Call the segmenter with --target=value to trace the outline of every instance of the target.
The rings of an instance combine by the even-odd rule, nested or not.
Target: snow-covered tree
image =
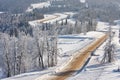
[[[108,42],[107,42],[105,46],[104,51],[103,59],[100,61],[103,63],[107,62],[110,63],[114,61],[115,53],[114,55],[115,51],[115,46],[112,42],[112,39],[114,35],[112,34],[111,25],[110,25],[108,34],[109,36]]]

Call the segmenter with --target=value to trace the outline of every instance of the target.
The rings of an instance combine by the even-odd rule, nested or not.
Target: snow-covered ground
[[[94,37],[87,37],[83,35],[76,34],[74,35],[65,35],[59,36],[58,43],[58,48],[60,53],[59,54],[58,62],[57,67],[60,67],[56,69],[57,71],[61,69],[66,65],[69,60],[73,58],[73,54],[74,56],[76,52],[81,49],[88,45],[92,42],[94,41]]]
[[[98,22],[97,27],[97,29],[95,30],[100,31],[108,31],[108,27],[109,27],[108,23],[100,22]]]
[[[49,7],[50,6],[50,2],[48,0],[47,2],[37,3],[31,4],[29,8],[28,6],[28,10],[27,8],[26,12],[30,12],[34,9],[39,8]]]
[[[58,62],[57,66],[56,66],[52,68],[47,69],[42,71],[27,73],[26,73],[12,77],[7,79],[2,79],[5,80],[32,80],[37,78],[38,77],[44,78],[50,75],[51,74],[52,74],[59,71],[60,69],[61,71],[63,67],[64,68],[69,61],[70,60],[72,60],[73,56],[77,54],[76,52],[81,49],[85,47],[85,46],[90,44],[92,42],[97,38],[98,38],[103,35],[105,34],[101,32],[97,32],[91,31],[93,32],[89,32],[85,35],[81,34],[65,35],[59,36],[58,41],[58,48],[60,51],[60,52],[58,56]]]
[[[73,51],[76,51],[81,49],[92,42],[93,41],[95,37],[89,37],[86,35],[87,36],[83,35],[74,34],[72,35],[65,35],[59,36],[58,43],[58,49],[60,49],[60,53],[62,54],[63,53],[67,53],[68,51],[68,53],[72,52],[73,54]],[[88,32],[88,34],[89,34],[89,33]],[[73,46],[74,46],[74,47],[73,48]]]
[[[103,51],[105,44],[105,43],[99,48],[98,48],[94,54],[99,55],[97,56],[92,56],[89,62],[86,66],[83,71],[75,75],[74,75],[67,79],[68,80],[119,80],[120,78],[120,72],[116,72],[114,71],[118,69],[119,66],[120,68],[120,59],[119,61],[120,57],[120,53],[119,55],[120,51],[120,45],[118,36],[119,32],[118,34],[119,31],[118,31],[120,27],[119,25],[115,26],[112,26],[112,30],[116,32],[115,36],[114,37],[112,42],[116,45],[116,51],[115,53],[116,57],[114,62],[109,64],[108,63],[104,64],[101,64],[100,61],[102,58],[104,51]],[[108,27],[108,25],[106,25],[106,27],[104,26],[103,24],[105,23],[101,23],[101,22],[97,25],[102,26],[103,29],[104,27],[105,27],[105,28]]]
[[[81,49],[87,45],[88,45],[92,42],[97,38],[98,38],[105,34],[102,32],[101,31],[107,31],[109,26],[108,27],[108,23],[100,22],[99,22],[97,26],[97,31],[99,31],[101,32],[97,32],[93,31],[89,32],[85,35],[81,34],[65,35],[59,36],[58,39],[58,47],[60,54],[59,52],[58,58],[58,62],[57,66],[40,71],[28,73],[20,74],[22,75],[17,75],[13,77],[5,79],[1,79],[4,80],[33,80],[37,78],[38,77],[44,78],[50,75],[51,74],[53,74],[58,71],[62,69],[67,63],[68,62],[72,59],[73,55],[75,55],[74,53]],[[105,45],[105,43],[97,49],[95,53],[94,54],[98,55],[96,56],[92,56],[89,62],[86,66],[82,72],[75,74],[66,80],[119,80],[120,77],[119,72],[114,72],[114,70],[118,68],[120,56],[119,51],[120,53],[120,48],[119,50],[120,45],[118,41],[119,41],[118,36],[118,31],[120,26],[118,25],[116,26],[112,26],[112,30],[115,31],[115,35],[113,39],[113,43],[116,44],[116,53],[115,53],[117,57],[115,58],[118,59],[114,62],[110,64],[100,64],[100,59],[101,59],[104,52],[103,49]],[[45,16],[48,17],[48,15]]]
[[[120,25],[120,20],[116,20],[113,22]]]

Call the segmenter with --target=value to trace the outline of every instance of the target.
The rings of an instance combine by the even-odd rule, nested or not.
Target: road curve
[[[44,23],[46,21],[52,20],[57,18],[61,16],[59,15],[55,15],[51,17],[38,20],[36,21],[39,23]]]
[[[56,73],[48,76],[45,77],[47,78],[38,78],[34,80],[64,80],[71,76],[72,74],[82,68],[88,59],[90,57],[91,53],[92,52],[98,48],[107,38],[108,36],[107,35],[103,35],[103,36],[97,39],[89,45],[84,48],[78,52],[78,54],[74,56],[72,60],[68,63],[66,67],[63,68],[63,69]]]

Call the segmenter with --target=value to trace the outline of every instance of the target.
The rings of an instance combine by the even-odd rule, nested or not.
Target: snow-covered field
[[[59,55],[58,62],[57,66],[60,68],[55,69],[58,71],[64,67],[67,63],[68,61],[69,63],[69,60],[73,58],[73,54],[74,56],[76,52],[81,49],[88,45],[92,42],[94,41],[94,37],[87,37],[83,35],[76,34],[74,35],[65,35],[59,36],[58,43],[58,47],[60,54]]]
[[[108,31],[108,27],[109,27],[108,23],[100,22],[98,22],[97,27],[97,29],[95,30],[100,31]]]
[[[29,12],[36,8],[40,8],[49,7],[50,6],[50,2],[49,1],[40,3],[31,4],[29,8],[28,6],[28,10],[27,8],[26,12]]]

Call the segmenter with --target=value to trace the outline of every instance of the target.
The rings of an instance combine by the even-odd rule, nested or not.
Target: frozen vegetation
[[[36,78],[41,76],[41,79],[45,78],[51,74],[54,74],[55,72],[59,72],[59,70],[61,70],[67,63],[71,58],[72,60],[72,57],[77,50],[81,49],[85,46],[90,44],[90,43],[94,41],[94,39],[98,38],[104,34],[102,32],[89,32],[87,33],[85,34],[87,35],[81,34],[64,35],[60,35],[58,38],[58,47],[60,54],[59,52],[58,59],[58,63],[55,67],[49,68],[39,72],[39,71],[37,72],[27,73],[15,76],[16,77],[12,77],[7,79],[2,79],[5,80],[13,80],[11,79],[19,80],[23,80],[27,79],[31,80],[36,79]],[[119,72],[115,72],[113,71],[118,69],[118,65],[119,55],[118,56],[119,51],[118,34],[119,30],[118,32],[119,25],[117,26],[113,26],[113,31],[117,32],[116,33],[113,39],[113,43],[116,44],[116,52],[115,54],[117,55],[116,59],[117,59],[116,61],[110,64],[106,63],[107,64],[101,64],[100,61],[102,58],[104,52],[103,49],[106,43],[105,43],[99,48],[94,52],[94,55],[97,55],[95,56],[91,56],[91,58],[89,62],[82,71],[83,72],[79,72],[74,74],[69,78],[67,79],[70,80],[77,80],[81,79],[82,80],[90,78],[88,79],[93,80],[99,79],[97,80],[103,80],[107,78],[107,79],[114,80],[119,80],[118,77],[119,79],[118,75],[119,77]],[[102,28],[104,32],[104,29],[108,28],[108,27],[107,23],[101,22],[99,22],[97,26],[97,30],[99,31]],[[101,28],[99,27],[102,26]],[[112,78],[109,77],[111,76]]]
[[[90,46],[95,42],[108,34],[108,37],[103,44],[98,47],[92,52],[85,52],[83,53],[90,54],[86,59],[83,64],[81,68],[70,75],[66,80],[119,80],[120,76],[119,74],[120,72],[120,44],[120,19],[119,21],[120,15],[120,9],[119,11],[120,5],[120,1],[118,0],[113,1],[105,0],[20,0],[22,1],[13,0],[9,1],[5,0],[0,0],[0,57],[0,79],[3,80],[45,80],[51,78],[51,76],[58,75],[65,69],[69,70],[69,66],[76,66],[74,65],[67,65],[74,60],[78,60],[76,56],[81,55],[85,56],[85,54],[82,54],[82,51],[87,51],[86,49]],[[61,74],[64,75],[64,72]],[[81,59],[83,58],[78,58]]]

